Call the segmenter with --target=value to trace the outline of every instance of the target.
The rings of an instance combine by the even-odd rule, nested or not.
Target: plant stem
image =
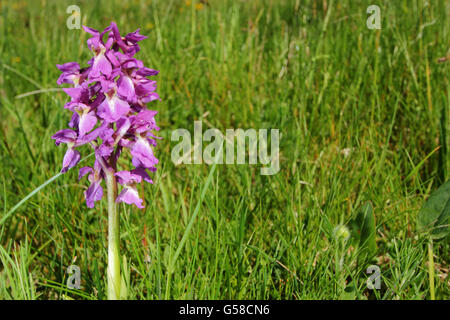
[[[429,268],[429,276],[430,290],[431,300],[435,300],[435,292],[434,279],[435,269],[434,265],[433,248],[433,241],[430,237],[428,244],[428,248]]]
[[[120,239],[119,216],[115,200],[117,197],[117,183],[113,172],[108,172],[106,176],[108,210],[108,267],[107,271],[108,279],[108,300],[116,300],[120,299],[121,284],[120,263],[120,256],[119,252],[120,246]]]

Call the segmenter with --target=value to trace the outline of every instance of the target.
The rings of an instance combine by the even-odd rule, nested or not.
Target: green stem
[[[428,244],[428,248],[429,268],[429,276],[430,290],[431,300],[435,300],[435,291],[434,280],[435,270],[433,252],[433,242],[431,238],[430,237]]]
[[[116,300],[120,299],[121,280],[120,267],[120,256],[119,252],[120,246],[120,239],[119,216],[116,203],[115,201],[117,197],[117,184],[113,171],[106,174],[108,210],[108,267],[107,271],[108,279],[108,300]]]

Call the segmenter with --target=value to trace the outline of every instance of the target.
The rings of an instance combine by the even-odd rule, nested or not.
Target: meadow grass
[[[157,120],[162,138],[155,152],[160,161],[153,184],[144,187],[146,209],[121,205],[121,252],[127,261],[130,299],[429,299],[427,239],[416,231],[416,216],[427,196],[448,178],[446,171],[450,162],[447,150],[449,107],[449,62],[437,62],[449,54],[449,3],[444,0],[386,1],[173,1],[4,1],[0,2],[0,263],[0,299],[106,299],[106,201],[89,210],[83,198],[86,181],[78,182],[76,168],[56,178],[10,213],[13,207],[60,170],[65,148],[55,146],[50,136],[66,126],[70,116],[63,106],[69,99],[61,90],[54,90],[59,73],[55,65],[71,61],[84,63],[90,58],[85,31],[66,28],[66,8],[73,3],[80,7],[82,24],[101,30],[114,20],[123,34],[138,29],[150,38],[143,41],[137,58],[161,72],[157,77],[160,101],[149,104],[150,109],[158,110]],[[193,121],[202,119],[204,128],[280,129],[280,173],[262,177],[259,165],[175,165],[171,160],[171,132],[179,127],[193,130]],[[358,208],[369,200],[375,209],[377,251],[375,260],[364,264],[358,263],[358,253],[353,246],[340,243],[332,234],[336,226],[349,223]],[[449,238],[433,243],[436,299],[449,299]],[[366,8],[373,3],[381,6],[381,31],[366,28]],[[376,264],[381,268],[382,286],[380,290],[367,290],[367,264]],[[81,290],[67,289],[68,266],[75,264],[81,268]]]

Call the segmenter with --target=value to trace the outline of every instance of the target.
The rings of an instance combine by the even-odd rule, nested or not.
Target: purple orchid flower
[[[82,68],[75,61],[56,66],[62,73],[56,83],[60,85],[64,83],[74,86],[63,89],[71,100],[63,107],[73,112],[69,125],[73,129],[62,129],[52,136],[57,146],[62,143],[67,145],[61,172],[65,173],[80,162],[80,152],[75,148],[88,144],[94,149],[96,159],[92,167],[82,167],[79,172],[79,180],[87,175],[90,185],[84,193],[87,206],[93,208],[96,201],[102,200],[103,194],[102,183],[108,175],[113,175],[122,188],[116,199],[116,203],[134,204],[139,208],[143,208],[143,202],[138,193],[137,184],[145,181],[153,184],[148,172],[155,172],[158,161],[153,152],[157,138],[152,132],[160,130],[154,118],[157,112],[146,108],[148,102],[159,99],[156,89],[156,81],[147,78],[157,75],[159,71],[145,67],[142,61],[133,57],[140,49],[138,42],[148,38],[138,33],[140,29],[121,37],[116,24],[113,22],[101,32],[83,25],[84,30],[92,36],[87,41],[88,48],[93,52],[93,58],[89,60],[87,68]],[[128,149],[134,169],[117,171],[118,159]]]
[[[62,65],[57,65],[58,69],[63,72],[62,73],[57,81],[57,84],[60,85],[64,83],[67,83],[72,84],[76,86],[78,85],[81,74],[80,73],[80,67],[78,63],[74,62],[69,62]]]
[[[80,159],[80,153],[76,150],[74,150],[74,146],[76,142],[78,137],[76,132],[72,130],[68,129],[58,131],[54,136],[53,134],[52,139],[55,139],[55,144],[58,145],[62,143],[67,144],[68,148],[65,155],[63,159],[63,166],[61,172],[64,173],[73,167],[76,166]]]
[[[103,194],[103,189],[101,185],[101,182],[104,177],[101,166],[98,161],[95,161],[94,168],[88,167],[84,167],[80,168],[79,173],[79,181],[85,175],[89,173],[88,179],[91,183],[88,189],[84,192],[86,203],[89,208],[93,208],[96,201],[102,200]]]
[[[123,185],[124,187],[122,191],[119,195],[116,200],[117,203],[123,202],[129,204],[135,204],[139,208],[143,208],[142,204],[143,200],[139,198],[138,192],[135,185],[144,180],[150,183],[153,183],[144,168],[138,168],[131,171],[120,171],[115,174],[118,179],[119,184]]]

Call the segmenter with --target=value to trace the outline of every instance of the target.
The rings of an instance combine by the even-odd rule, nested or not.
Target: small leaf
[[[354,285],[352,284],[351,284],[347,286],[341,294],[340,299],[341,300],[356,300],[356,289]]]
[[[376,254],[377,248],[375,238],[376,229],[375,224],[375,219],[371,202],[366,202],[358,211],[355,219],[353,223],[353,226],[357,234],[356,239],[360,238],[359,239],[359,260],[370,259]]]
[[[449,226],[450,222],[450,179],[432,193],[428,199],[424,204],[418,214],[417,225],[419,232],[427,232],[433,239],[439,239],[447,236],[450,230]]]
[[[122,264],[121,284],[120,291],[120,299],[125,301],[128,297],[128,289],[130,281],[130,271],[129,267],[127,263],[127,260],[125,255],[123,255]]]

